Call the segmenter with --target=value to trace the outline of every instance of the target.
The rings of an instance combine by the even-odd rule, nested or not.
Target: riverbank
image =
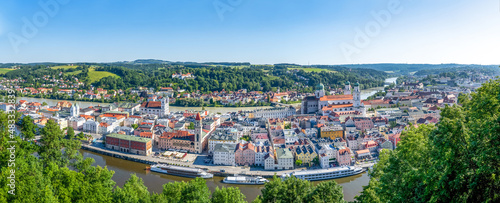
[[[93,152],[109,156],[126,160],[150,165],[158,163],[165,164],[176,165],[194,168],[200,168],[204,169],[213,174],[221,177],[232,176],[242,174],[253,176],[261,176],[267,178],[271,178],[275,175],[280,176],[284,173],[291,173],[297,171],[308,170],[304,167],[297,168],[292,170],[268,171],[263,170],[259,167],[229,166],[212,165],[208,164],[204,164],[204,160],[206,157],[206,155],[197,155],[196,159],[191,161],[185,161],[167,160],[154,157],[148,156],[137,155],[110,150],[106,148],[99,144],[101,146],[82,145],[82,149]],[[356,167],[360,167],[366,169],[374,165],[371,163],[365,163],[367,164],[356,165]]]
[[[84,156],[86,158],[91,158],[95,160],[93,166],[98,166],[105,167],[115,172],[112,178],[112,180],[116,182],[118,186],[122,187],[130,177],[131,174],[135,174],[144,181],[144,184],[150,192],[162,193],[163,185],[169,182],[189,181],[193,179],[188,178],[168,175],[149,171],[144,169],[149,165],[143,163],[127,160],[106,155],[82,149],[80,151]],[[364,173],[353,176],[346,177],[332,180],[343,186],[344,199],[347,201],[353,201],[355,196],[359,194],[363,187],[367,185],[369,181],[369,176],[365,171]],[[241,192],[246,196],[245,200],[249,202],[253,201],[261,192],[263,185],[237,185]],[[216,188],[227,187],[235,187],[235,185],[222,183],[223,177],[215,176],[211,179],[206,179],[206,184],[213,193]],[[314,185],[318,184],[325,181],[312,181]]]

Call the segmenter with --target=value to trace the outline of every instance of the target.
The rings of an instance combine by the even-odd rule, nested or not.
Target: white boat
[[[161,164],[157,164],[155,165],[151,165],[151,169],[150,170],[155,172],[168,174],[170,175],[186,177],[193,178],[199,177],[207,179],[208,178],[213,178],[213,174],[208,173],[205,171],[201,169],[197,168],[192,168],[186,167],[176,166]]]
[[[339,178],[351,176],[359,174],[365,171],[361,168],[355,167],[346,166],[348,167],[340,167],[324,169],[314,170],[297,171],[290,173],[286,173],[282,174],[282,178],[284,179],[289,177],[293,175],[294,176],[300,179],[312,181],[323,180]]]
[[[255,177],[241,176],[231,176],[233,177],[228,177],[224,178],[222,182],[224,183],[231,184],[239,184],[256,185],[261,185],[266,183],[270,181],[260,176]]]

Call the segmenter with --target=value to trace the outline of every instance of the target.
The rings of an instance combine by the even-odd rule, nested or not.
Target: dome
[[[346,80],[345,85],[350,85],[350,83],[351,82],[347,81]]]
[[[357,82],[353,85],[355,86],[359,86],[359,82]]]
[[[316,86],[316,90],[324,90],[324,85],[321,83]]]

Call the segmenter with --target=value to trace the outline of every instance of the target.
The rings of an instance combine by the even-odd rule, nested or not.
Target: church
[[[359,87],[359,83],[354,83],[354,90],[351,89],[350,81],[345,83],[344,95],[325,95],[324,85],[321,82],[317,87],[316,85],[315,95],[306,97],[303,99],[301,109],[301,114],[320,114],[327,115],[332,113],[337,116],[344,115],[351,115],[353,114],[362,116],[366,116],[366,110],[361,100],[361,93]]]

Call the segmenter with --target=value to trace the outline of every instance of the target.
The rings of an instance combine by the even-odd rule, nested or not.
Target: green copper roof
[[[146,143],[151,141],[153,139],[148,138],[136,137],[137,136],[127,135],[120,134],[112,133],[114,134],[110,134],[106,135],[106,137],[110,137],[117,138],[125,140],[140,142]]]
[[[346,80],[345,85],[350,85],[350,83],[351,82],[347,81]]]

